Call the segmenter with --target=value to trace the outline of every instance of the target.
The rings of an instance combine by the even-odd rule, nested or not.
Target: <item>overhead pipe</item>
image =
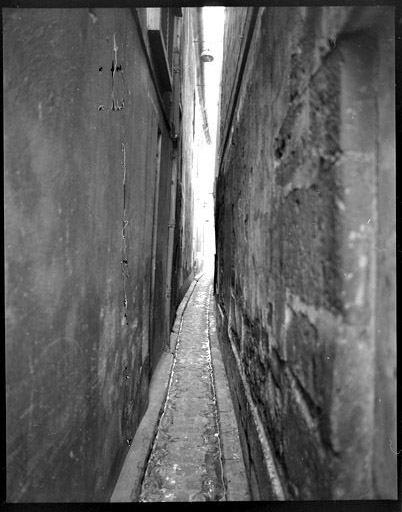
[[[193,42],[198,44],[198,52],[196,52],[195,67],[196,65],[196,84],[200,101],[202,120],[204,133],[207,143],[211,145],[211,139],[209,131],[209,127],[205,104],[205,96],[204,61],[201,57],[205,50],[203,47],[203,32],[202,9],[199,7],[192,10],[192,25],[194,38]]]

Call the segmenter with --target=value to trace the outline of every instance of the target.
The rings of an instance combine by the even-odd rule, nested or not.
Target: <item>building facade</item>
[[[194,252],[192,247],[193,197],[191,178],[191,149],[182,128],[192,124],[195,113],[195,74],[186,65],[194,59],[188,13],[178,8],[131,9],[5,9],[3,13],[4,59],[5,196],[7,447],[7,501],[107,501],[137,427],[147,407],[149,383],[163,350],[168,350],[170,330],[176,307],[193,278]]]
[[[392,8],[313,7],[251,8],[226,9],[216,201],[216,288],[221,345],[236,410],[253,499],[395,499],[397,495],[396,468],[396,359],[395,252],[395,186],[394,21]]]

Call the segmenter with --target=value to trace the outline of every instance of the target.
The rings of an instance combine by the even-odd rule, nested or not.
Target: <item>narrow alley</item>
[[[145,476],[140,501],[187,501],[220,500],[223,496],[223,479],[216,405],[210,352],[208,328],[208,313],[211,282],[204,277],[196,285],[185,311],[169,388],[167,399]]]
[[[209,317],[214,311],[210,304],[212,297],[212,287],[211,276],[202,275],[197,283],[190,296],[183,316],[167,398],[144,479],[140,501],[220,501],[225,498],[226,486],[224,479],[223,452],[215,387],[227,386],[226,382],[216,382],[211,355],[211,345]],[[234,438],[231,445],[236,444],[237,450],[231,454],[234,461],[239,460],[238,466],[242,469],[242,478],[236,481],[237,490],[231,498],[244,499],[248,498],[245,470],[241,465],[241,450],[237,432],[232,424],[226,425],[225,438],[230,434]],[[224,405],[225,409],[232,408],[232,422],[235,418],[230,399]],[[232,467],[231,474],[225,476],[233,480]],[[231,431],[227,430],[228,426],[232,427]]]
[[[25,8],[3,8],[5,318],[7,494],[3,504],[99,503],[144,506],[158,502],[236,502],[247,511],[247,502],[321,502],[330,508],[346,501],[366,500],[370,511],[393,510],[398,506],[398,471],[396,343],[396,58],[402,39],[402,14],[393,6],[255,6],[235,7]]]

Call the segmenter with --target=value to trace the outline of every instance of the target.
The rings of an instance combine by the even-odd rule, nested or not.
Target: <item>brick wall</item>
[[[222,348],[230,378],[244,452],[254,499],[355,499],[396,497],[396,460],[386,443],[395,442],[395,309],[394,130],[393,10],[389,8],[293,8],[227,9],[222,85],[219,172],[216,193],[217,259],[216,283]],[[229,59],[237,47],[239,73],[235,74]],[[234,42],[240,33],[246,43]],[[387,468],[385,475],[377,468]]]

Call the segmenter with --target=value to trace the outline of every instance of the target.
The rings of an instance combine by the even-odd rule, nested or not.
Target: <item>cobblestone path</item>
[[[184,313],[167,399],[144,478],[139,501],[145,502],[166,501],[216,501],[225,499],[221,451],[221,445],[218,428],[216,401],[211,362],[208,329],[208,309],[212,288],[212,278],[204,275],[195,286]]]

